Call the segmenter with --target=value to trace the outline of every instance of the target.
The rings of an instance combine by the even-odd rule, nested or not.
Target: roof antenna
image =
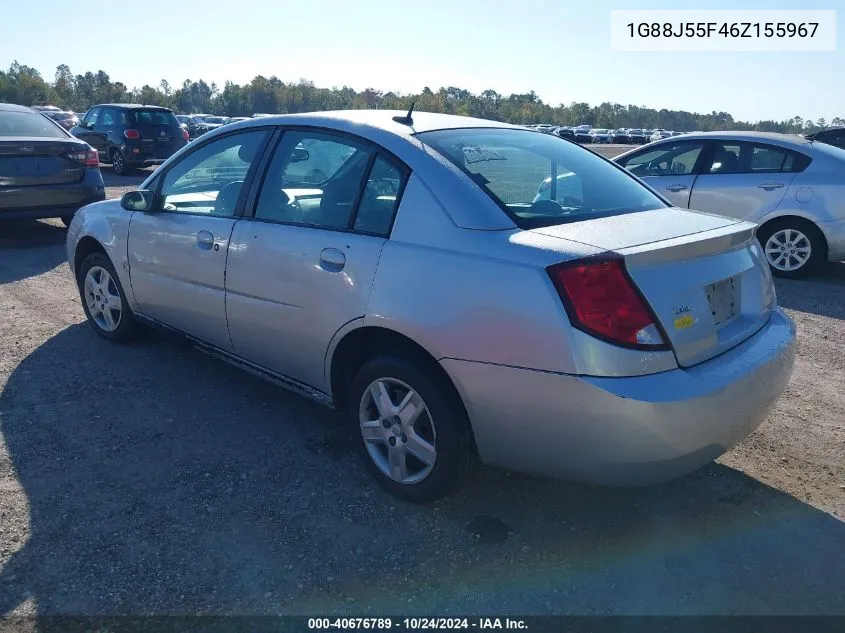
[[[392,120],[398,123],[405,125],[412,126],[413,122],[412,115],[415,102],[411,102],[410,108],[405,116],[396,116],[392,117]]]

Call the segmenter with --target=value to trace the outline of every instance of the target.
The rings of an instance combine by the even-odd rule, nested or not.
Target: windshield
[[[67,138],[66,134],[54,123],[49,119],[35,112],[0,111],[0,137],[24,137]]]
[[[631,175],[594,153],[558,137],[517,128],[493,129],[475,128],[432,131],[418,134],[417,138],[447,158],[466,174],[506,212],[520,228],[533,228],[565,223],[589,218],[662,208],[668,206]]]
[[[215,124],[225,124],[228,120],[222,117],[210,116],[209,117],[205,117],[204,121],[210,123]]]

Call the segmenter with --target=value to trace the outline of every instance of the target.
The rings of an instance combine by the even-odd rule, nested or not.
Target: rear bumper
[[[736,348],[694,367],[633,378],[601,378],[570,376],[467,361],[443,360],[443,365],[453,379],[467,407],[481,459],[488,464],[527,473],[606,485],[646,485],[678,477],[703,466],[740,442],[762,422],[790,380],[794,358],[795,330],[792,321],[778,309],[760,331]]]
[[[0,192],[0,219],[34,219],[69,216],[74,214],[76,210],[88,204],[106,199],[102,177],[97,170],[96,177],[87,177],[79,184],[36,186]],[[7,200],[2,200],[5,193]]]
[[[845,260],[845,220],[831,222],[819,222],[818,225],[824,234],[828,245],[828,260],[835,261]]]
[[[166,149],[156,148],[152,149],[138,144],[125,144],[121,149],[126,164],[133,166],[143,166],[158,165],[163,163],[182,148],[189,141],[180,141]]]

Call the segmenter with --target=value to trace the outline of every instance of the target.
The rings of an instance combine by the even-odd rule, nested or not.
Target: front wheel
[[[85,315],[97,334],[106,339],[115,342],[126,342],[136,337],[138,326],[126,300],[124,292],[112,263],[104,253],[94,252],[84,259],[77,272],[77,281]]]
[[[809,221],[799,219],[785,218],[781,220],[775,220],[761,227],[758,233],[758,238],[773,275],[784,278],[801,278],[810,274],[826,257],[826,242],[824,236],[818,228]]]
[[[379,484],[395,496],[416,503],[430,502],[445,496],[459,486],[471,467],[474,457],[469,421],[454,389],[432,369],[398,356],[389,355],[371,359],[362,366],[350,387],[349,416],[360,432],[359,449],[367,468]]]

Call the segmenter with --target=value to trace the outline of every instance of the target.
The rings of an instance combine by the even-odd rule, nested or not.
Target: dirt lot
[[[813,281],[777,283],[780,302],[797,322],[800,340],[796,371],[788,390],[760,430],[716,463],[671,484],[636,490],[604,490],[481,468],[462,492],[432,507],[407,506],[373,488],[349,447],[355,436],[324,409],[198,353],[181,341],[157,333],[124,348],[105,343],[87,327],[65,260],[63,228],[54,221],[5,224],[0,228],[0,614],[218,613],[400,615],[486,612],[492,614],[593,613],[688,614],[710,613],[845,614],[845,264],[831,265]],[[145,177],[119,180],[105,169],[111,196]]]

